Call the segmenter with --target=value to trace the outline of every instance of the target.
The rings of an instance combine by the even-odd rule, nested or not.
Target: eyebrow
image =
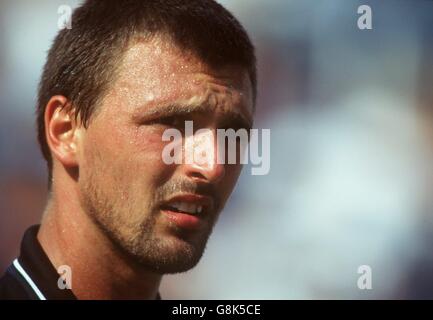
[[[174,104],[160,105],[152,107],[145,106],[138,108],[138,110],[134,112],[134,119],[140,120],[145,119],[153,120],[158,118],[169,117],[184,117],[189,116],[193,114],[211,114],[213,108],[206,104],[200,104],[196,105],[188,104],[182,104],[176,103]],[[240,112],[234,111],[224,112],[223,118],[225,123],[236,124],[238,127],[247,129],[248,130],[252,128],[253,123],[252,119],[248,118]]]

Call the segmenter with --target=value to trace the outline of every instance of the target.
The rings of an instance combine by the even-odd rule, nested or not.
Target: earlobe
[[[45,112],[45,130],[47,142],[54,158],[56,159],[65,166],[69,167],[78,166],[77,157],[77,139],[78,137],[77,132],[78,126],[73,111],[70,107],[70,102],[65,96],[53,96],[47,104]]]

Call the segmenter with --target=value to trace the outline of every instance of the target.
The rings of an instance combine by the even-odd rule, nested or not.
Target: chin
[[[206,241],[199,243],[184,239],[176,236],[173,236],[168,239],[154,241],[153,245],[150,247],[148,241],[139,252],[134,252],[133,255],[135,259],[140,265],[146,269],[159,274],[172,274],[185,272],[195,267],[200,260],[205,250]]]

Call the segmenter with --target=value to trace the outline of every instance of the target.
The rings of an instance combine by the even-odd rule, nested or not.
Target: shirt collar
[[[39,300],[77,300],[71,289],[60,289],[58,286],[58,282],[60,275],[55,268],[44,251],[37,238],[37,235],[40,225],[34,225],[25,232],[21,245],[20,254],[13,264],[15,268],[23,277]],[[162,300],[159,291],[156,300]]]
[[[20,255],[17,260],[14,261],[14,265],[17,270],[24,278],[33,290],[40,300],[46,300],[59,299],[62,300],[77,300],[71,289],[60,289],[58,286],[58,281],[60,276],[44,251],[37,238],[37,234],[39,229],[39,225],[34,225],[28,229],[25,233],[21,244]]]

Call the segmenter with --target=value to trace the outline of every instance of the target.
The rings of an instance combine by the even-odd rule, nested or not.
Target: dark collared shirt
[[[24,235],[21,244],[20,255],[8,268],[6,272],[0,280],[0,300],[77,300],[71,289],[59,289],[58,284],[60,275],[50,261],[36,237],[39,229],[39,224],[29,228]],[[156,299],[161,300],[159,292]]]
[[[36,237],[39,228],[39,224],[29,228],[25,233],[22,240],[19,257],[13,261],[2,278],[0,278],[0,299],[12,299],[49,300],[53,299],[70,300],[77,300],[71,289],[59,289],[58,285],[59,275],[41,246]]]

